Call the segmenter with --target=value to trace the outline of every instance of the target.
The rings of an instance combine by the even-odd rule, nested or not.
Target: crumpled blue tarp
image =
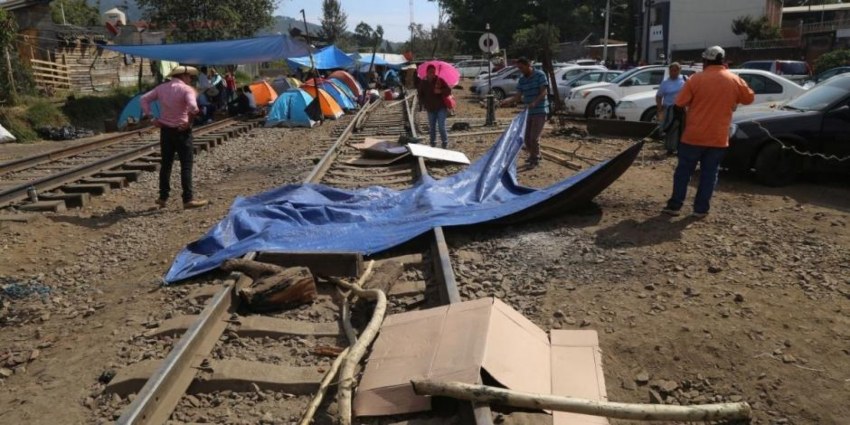
[[[522,146],[527,114],[523,112],[514,120],[490,151],[462,172],[438,181],[426,176],[411,188],[399,191],[377,186],[356,190],[344,190],[316,184],[287,185],[248,198],[237,198],[227,216],[201,239],[192,243],[179,253],[165,278],[166,282],[175,282],[216,268],[227,259],[235,258],[252,251],[276,252],[360,252],[368,255],[401,244],[438,226],[470,225],[509,216],[550,199],[591,175],[609,161],[604,162],[544,189],[531,189],[517,184],[515,161]]]
[[[245,39],[203,42],[148,45],[102,45],[103,48],[130,55],[152,59],[174,61],[186,64],[211,65],[240,64],[268,62],[293,57],[299,57],[309,53],[308,44],[285,35],[273,35]]]

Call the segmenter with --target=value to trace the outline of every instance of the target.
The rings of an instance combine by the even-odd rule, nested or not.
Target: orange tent
[[[341,70],[337,70],[330,74],[328,78],[335,78],[343,82],[347,86],[351,89],[355,96],[361,96],[363,93],[363,89],[353,76],[349,73],[345,71]]]
[[[273,103],[277,99],[278,95],[276,91],[265,81],[261,81],[250,84],[250,89],[254,96],[257,106],[265,106]]]
[[[344,114],[338,103],[334,100],[332,96],[322,89],[319,89],[320,101],[323,116],[327,118],[336,119],[340,117]],[[299,88],[309,93],[315,100],[316,94],[316,90],[315,86],[307,85],[303,85]]]

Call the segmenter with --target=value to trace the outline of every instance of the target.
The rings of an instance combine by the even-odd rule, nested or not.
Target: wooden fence
[[[71,90],[71,81],[67,65],[55,62],[35,59],[31,59],[30,62],[36,86],[46,91],[58,90]]]

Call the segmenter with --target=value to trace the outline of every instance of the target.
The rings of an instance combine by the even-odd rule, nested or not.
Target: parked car
[[[461,75],[461,76],[466,78],[479,76],[478,75],[483,72],[489,72],[490,68],[489,61],[481,59],[483,60],[467,60],[461,61],[455,64],[455,68],[457,68]]]
[[[816,86],[781,106],[774,108],[762,106],[742,107],[734,114],[730,132],[730,146],[723,165],[733,171],[754,171],[755,179],[765,185],[780,186],[792,183],[800,173],[809,170],[850,172],[850,161],[841,161],[826,159],[812,154],[833,155],[839,158],[850,157],[850,73],[834,77]],[[784,146],[810,155],[801,155]]]
[[[521,74],[520,70],[514,66],[506,68],[504,72],[494,74],[490,81],[492,85],[494,97],[499,101],[516,93],[516,87]],[[484,97],[487,95],[488,79],[486,75],[477,78],[473,85],[477,88],[473,91],[480,97]],[[538,63],[533,63],[532,66],[535,70],[542,70],[542,64]],[[556,75],[564,68],[553,67]],[[569,66],[566,69],[578,68],[575,66]]]
[[[573,64],[584,66],[594,65],[598,65],[600,62],[594,59],[576,59],[574,60],[568,61],[568,63]]]
[[[588,71],[594,70],[599,71],[604,71],[608,68],[598,65],[577,65],[571,64],[555,71],[555,78],[558,89],[559,96],[565,97],[568,91],[566,83],[571,81],[576,77]],[[598,82],[598,80],[590,82]]]
[[[510,66],[502,68],[498,71],[494,71],[489,79],[488,77],[488,73],[485,73],[478,75],[470,85],[470,91],[475,94],[486,95],[486,89],[488,85],[488,81],[491,79],[497,79],[506,74],[516,69],[516,66]],[[479,93],[479,89],[483,87],[484,93]]]
[[[589,84],[600,82],[610,82],[618,76],[623,73],[623,71],[615,70],[592,70],[590,71],[586,71],[574,76],[565,82],[559,80],[557,83],[559,97],[564,98],[569,92],[573,88]]]
[[[739,68],[744,69],[758,69],[770,72],[784,77],[801,84],[812,77],[812,71],[810,66],[805,61],[779,60],[757,60],[742,63]]]
[[[807,90],[796,83],[785,78],[766,71],[751,69],[733,69],[729,71],[737,74],[746,81],[755,94],[754,104],[773,102],[783,102],[791,99],[803,93]],[[617,105],[616,112],[617,117],[622,120],[654,122],[657,116],[655,91],[649,91],[623,97]]]
[[[834,76],[849,72],[850,72],[850,66],[843,66],[829,69],[818,74],[804,84],[804,87],[809,88]]]
[[[668,67],[661,65],[650,65],[632,69],[620,75],[607,84],[603,82],[585,85],[571,89],[565,100],[566,109],[570,113],[583,115],[587,117],[602,119],[609,119],[614,118],[615,105],[623,97],[637,93],[657,90],[660,83],[668,76]],[[696,70],[684,67],[681,71],[683,75],[693,74]]]

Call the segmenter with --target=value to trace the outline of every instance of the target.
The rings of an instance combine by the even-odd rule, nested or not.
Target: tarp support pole
[[[304,9],[301,9],[300,13],[301,12],[305,28],[305,36],[307,43],[311,66],[311,71],[313,75],[314,86],[316,90],[316,99],[318,103],[320,119],[320,123],[323,124],[324,122],[324,115],[323,111],[321,107],[321,101],[320,88],[318,80],[318,72],[315,66],[314,59],[313,61],[312,47],[309,36],[309,32],[306,19],[306,15]]]

